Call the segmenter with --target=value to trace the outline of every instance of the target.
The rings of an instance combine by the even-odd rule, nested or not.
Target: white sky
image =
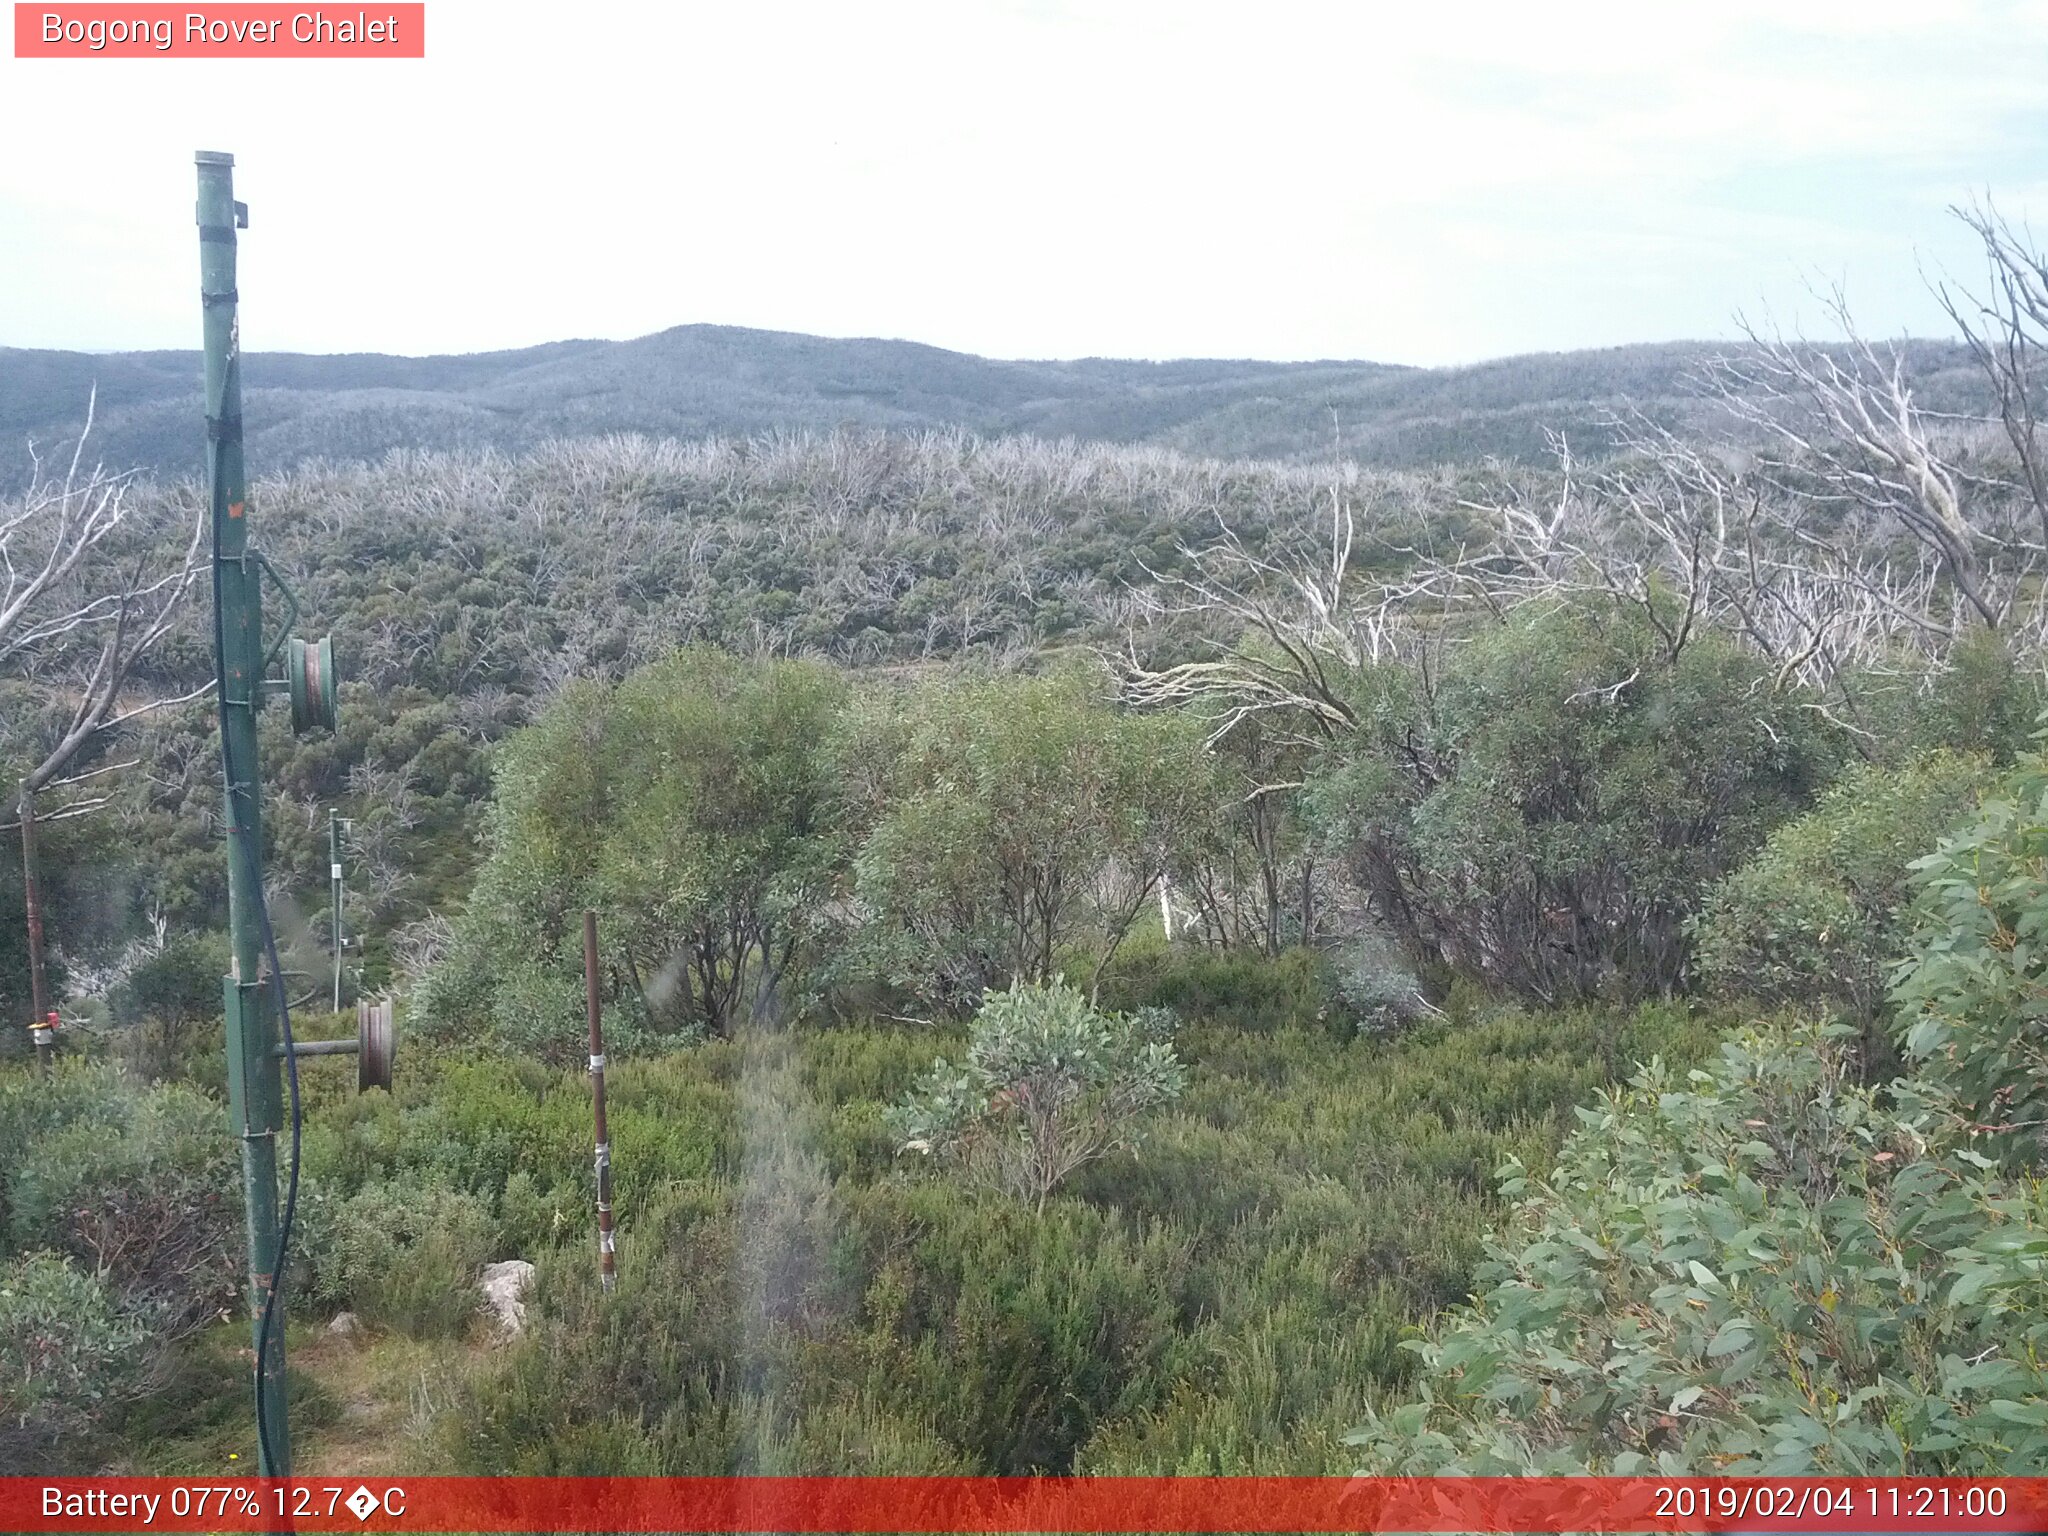
[[[1808,283],[1841,280],[1868,332],[1943,332],[1918,265],[1973,269],[1946,205],[1988,189],[2007,213],[2048,215],[2048,1],[1848,0],[1475,4],[957,0],[831,3],[429,0],[425,61],[0,60],[0,345],[110,349],[198,345],[192,150],[229,149],[252,217],[241,265],[245,344],[254,349],[430,353],[637,335],[692,321],[913,339],[994,356],[1352,357],[1433,365],[1526,351],[1729,334],[1735,311],[1812,314]]]

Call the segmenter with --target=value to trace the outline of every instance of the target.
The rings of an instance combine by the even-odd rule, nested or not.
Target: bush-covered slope
[[[1118,360],[1022,361],[987,359],[903,341],[827,338],[697,324],[625,341],[568,341],[515,351],[435,357],[251,353],[243,364],[250,463],[259,469],[282,469],[309,458],[374,459],[394,448],[527,448],[553,437],[629,432],[684,437],[848,428],[909,430],[938,427],[1168,446],[1196,454],[1296,458],[1331,454],[1398,468],[1500,457],[1538,463],[1547,457],[1547,430],[1565,431],[1582,455],[1603,448],[1605,413],[1631,405],[1672,421],[1700,418],[1689,379],[1709,346],[1672,343],[1517,357],[1452,368],[1417,369],[1363,361]],[[92,387],[100,389],[99,454],[111,465],[185,474],[201,468],[204,443],[197,352],[90,354],[0,348],[0,472],[14,479],[26,471],[25,437],[49,444],[73,435]],[[1916,343],[1912,357],[1921,388],[1937,397],[1963,386],[1959,348]]]

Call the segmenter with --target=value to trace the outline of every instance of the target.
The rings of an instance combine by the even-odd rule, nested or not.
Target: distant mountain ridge
[[[565,341],[512,351],[424,357],[251,353],[243,361],[250,466],[259,473],[314,459],[374,461],[393,448],[520,448],[548,438],[626,432],[682,437],[796,430],[937,428],[1156,444],[1207,456],[1280,458],[1343,455],[1395,467],[1544,456],[1546,428],[1559,428],[1597,450],[1602,416],[1628,403],[1669,418],[1696,413],[1688,378],[1712,344],[1667,343],[1519,357],[1442,370],[1341,360],[1293,363],[1199,359],[1162,362],[993,360],[905,341],[829,338],[722,326],[687,325],[627,341]],[[200,358],[196,351],[99,354],[0,348],[0,470],[15,480],[27,469],[26,439],[53,446],[75,435],[90,389],[99,388],[95,455],[109,465],[175,475],[199,471],[202,461]],[[1963,366],[1958,349],[1927,343],[1935,373]]]

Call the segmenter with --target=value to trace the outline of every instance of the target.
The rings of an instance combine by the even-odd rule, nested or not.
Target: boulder
[[[526,1260],[513,1259],[490,1264],[482,1272],[479,1283],[484,1299],[484,1309],[494,1316],[502,1329],[509,1337],[523,1333],[526,1309],[523,1298],[534,1277],[536,1267]]]
[[[331,1336],[351,1340],[359,1340],[363,1332],[362,1326],[354,1313],[350,1311],[344,1311],[337,1314],[329,1323],[326,1331]]]

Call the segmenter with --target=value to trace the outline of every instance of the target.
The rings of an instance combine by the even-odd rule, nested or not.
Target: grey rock
[[[482,1272],[479,1283],[484,1299],[484,1309],[495,1317],[501,1328],[509,1337],[523,1333],[526,1313],[524,1294],[531,1285],[535,1272],[534,1264],[520,1258],[489,1264]]]

